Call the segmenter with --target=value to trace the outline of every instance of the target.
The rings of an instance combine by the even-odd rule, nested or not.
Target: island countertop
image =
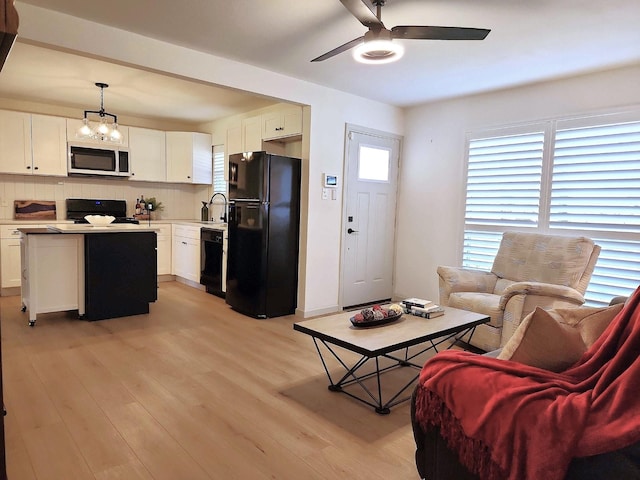
[[[130,224],[123,223],[121,224],[112,224],[101,226],[96,226],[89,224],[65,224],[47,225],[47,229],[51,231],[51,233],[70,233],[81,234],[104,233],[140,232],[154,232],[159,230],[159,227],[154,226]]]

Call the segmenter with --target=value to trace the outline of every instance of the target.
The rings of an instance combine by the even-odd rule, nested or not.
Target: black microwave
[[[107,176],[126,177],[130,176],[129,153],[126,148],[106,146],[104,147],[80,145],[69,145],[68,171],[69,175],[94,175]]]

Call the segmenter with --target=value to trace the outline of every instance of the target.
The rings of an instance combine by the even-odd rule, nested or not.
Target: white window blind
[[[225,179],[225,157],[224,146],[220,145],[213,146],[213,193],[222,193],[227,194],[227,183]]]
[[[568,229],[593,229],[640,233],[640,122],[575,128],[557,130],[555,138],[550,215],[550,227]]]
[[[471,136],[468,145],[467,190],[463,260],[463,267],[490,270],[503,232],[509,230],[532,230],[544,233],[582,235],[592,238],[602,249],[586,295],[588,305],[605,305],[614,295],[629,295],[640,283],[640,112],[625,114],[625,121],[615,121],[615,115],[555,121],[542,128],[511,134],[496,135],[495,131]]]
[[[539,213],[544,145],[544,128],[536,126],[529,131],[491,137],[470,139],[468,150],[465,226],[463,253],[463,266],[477,269],[490,270],[502,236],[502,232],[511,228],[535,228],[539,222]]]
[[[587,294],[588,299],[594,303],[607,303],[613,295],[627,295],[640,284],[640,121],[589,126],[570,126],[571,122],[559,122],[555,137],[549,223],[550,229],[582,231],[595,240],[602,248]]]
[[[469,141],[469,157],[468,164],[466,210],[465,221],[467,225],[473,224],[478,225],[482,224],[527,227],[535,227],[538,222],[544,140],[544,132],[533,132],[522,134],[473,140]]]

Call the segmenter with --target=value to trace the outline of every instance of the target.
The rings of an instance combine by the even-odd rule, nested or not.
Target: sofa
[[[548,309],[581,306],[585,301],[584,296],[600,252],[600,247],[589,238],[539,234],[526,232],[504,232],[490,272],[458,267],[439,266],[437,270],[439,278],[439,301],[441,305],[482,313],[491,317],[489,323],[478,326],[470,342],[474,346],[486,352],[494,350],[505,344],[516,330],[522,319],[539,306]]]
[[[427,362],[411,398],[411,420],[416,445],[415,460],[420,478],[430,480],[468,480],[482,478],[543,479],[640,479],[640,421],[637,413],[640,406],[640,369],[636,366],[640,347],[640,287],[625,305],[618,297],[609,307],[599,308],[582,307],[571,309],[537,309],[527,316],[504,348],[484,355],[476,355],[466,352],[442,352]],[[469,379],[463,379],[462,371],[479,367],[471,360],[474,356],[486,371],[503,369],[502,376],[521,377],[531,376],[550,377],[555,383],[548,387],[518,394],[519,405],[524,405],[535,396],[545,396],[547,408],[555,408],[554,395],[561,395],[569,380],[580,379],[578,386],[570,385],[571,395],[591,399],[594,415],[596,402],[615,402],[618,397],[628,394],[633,404],[609,417],[608,423],[600,426],[604,437],[608,432],[608,426],[619,422],[620,436],[591,449],[590,455],[571,455],[572,451],[580,451],[580,442],[589,438],[580,436],[565,453],[566,463],[562,465],[562,455],[554,455],[555,450],[563,450],[570,440],[555,443],[551,437],[547,445],[538,437],[535,453],[528,451],[526,442],[535,440],[538,429],[544,429],[544,421],[536,419],[512,441],[525,444],[518,456],[527,468],[538,468],[538,473],[527,475],[516,467],[485,468],[487,457],[492,464],[494,452],[488,442],[482,443],[482,429],[497,429],[499,424],[517,423],[518,415],[525,415],[526,408],[512,408],[507,416],[499,410],[500,389],[490,376],[479,377],[476,387],[464,390]],[[455,396],[471,395],[473,403],[481,403],[475,414],[478,418],[486,414],[484,421],[471,420],[470,424],[480,428],[469,433],[463,428],[456,432],[446,421],[449,404],[455,404]],[[424,399],[438,395],[425,395],[425,385],[435,390],[443,383],[439,395],[449,400],[426,403]],[[450,357],[447,363],[429,366],[441,355]],[[474,457],[474,448],[487,455],[483,462]],[[616,410],[616,405],[598,405],[606,411]],[[467,412],[459,407],[455,414],[462,418]],[[451,366],[453,359],[456,364],[439,378],[434,378]],[[625,378],[629,379],[623,387],[614,383]],[[425,415],[425,407],[439,411]],[[562,430],[549,436],[562,438]],[[588,379],[579,377],[589,368]],[[528,388],[531,384],[518,384],[517,388]],[[603,395],[608,389],[612,391],[613,397]],[[455,418],[458,427],[466,425]],[[616,370],[611,374],[607,369],[614,366]],[[551,427],[559,430],[560,423]]]

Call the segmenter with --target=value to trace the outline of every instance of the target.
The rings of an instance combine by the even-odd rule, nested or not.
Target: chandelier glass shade
[[[108,84],[99,82],[94,84],[100,88],[100,110],[84,110],[83,123],[76,133],[76,138],[87,140],[94,140],[110,143],[122,144],[122,134],[118,129],[117,116],[113,114],[109,113],[104,110],[104,89],[108,87]],[[94,120],[89,119],[92,115]]]

